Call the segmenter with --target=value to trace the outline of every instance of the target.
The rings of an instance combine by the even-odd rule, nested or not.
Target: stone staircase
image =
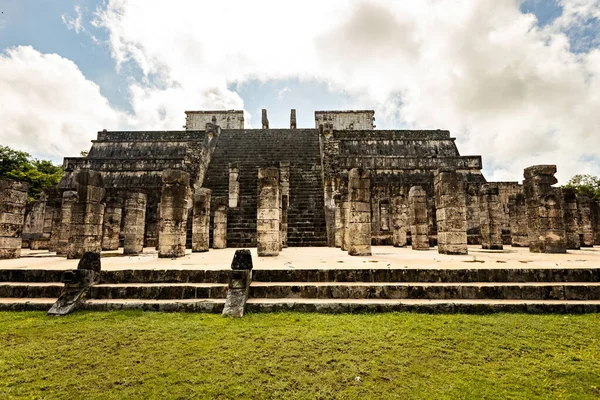
[[[316,269],[254,270],[247,307],[247,312],[299,311],[308,312],[374,312],[397,311],[484,313],[494,312],[567,313],[600,312],[600,268],[583,269],[555,268],[550,269]],[[225,300],[230,270],[119,270],[115,271],[102,271],[100,282],[92,287],[83,308],[90,310],[110,310],[133,309],[152,311],[222,312]],[[0,310],[48,310],[60,294],[63,285],[59,282],[62,271],[46,270],[0,270]]]
[[[326,246],[327,242],[324,207],[319,140],[318,131],[310,129],[271,129],[267,130],[223,130],[206,174],[204,186],[212,190],[213,206],[210,211],[214,214],[214,198],[219,197],[229,197],[229,170],[230,162],[239,168],[239,196],[238,207],[228,209],[228,247],[256,247],[257,178],[259,168],[270,167],[279,167],[281,162],[288,162],[290,166],[290,202],[288,212],[288,246]]]

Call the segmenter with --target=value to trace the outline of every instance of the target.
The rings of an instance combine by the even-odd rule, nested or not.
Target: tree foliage
[[[587,195],[595,199],[600,201],[600,178],[596,176],[585,174],[580,174],[573,177],[563,186],[569,188],[573,188],[580,194]]]
[[[12,149],[10,147],[0,145],[0,178],[6,178],[29,183],[28,200],[30,203],[38,198],[44,189],[54,187],[58,184],[64,173],[61,167],[54,165],[50,160],[39,160],[31,157],[30,153]]]

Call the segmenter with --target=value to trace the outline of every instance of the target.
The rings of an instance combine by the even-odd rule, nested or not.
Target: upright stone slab
[[[592,212],[592,216],[594,231],[594,245],[600,245],[600,205],[598,201],[597,200],[593,200],[591,206]]]
[[[427,196],[425,191],[419,186],[412,186],[409,192],[409,211],[412,248],[414,250],[429,250],[428,224],[427,203]]]
[[[22,236],[25,214],[25,208],[27,201],[27,196],[28,184],[6,179],[0,179],[0,259],[8,259],[19,258],[21,254]]]
[[[563,198],[565,234],[566,249],[579,250],[580,248],[580,234],[581,230],[576,190],[573,188],[563,188],[562,190]]]
[[[468,254],[467,239],[467,218],[465,192],[465,185],[461,175],[454,170],[450,170],[438,169],[434,174],[434,184],[437,228],[438,252],[441,254]]]
[[[341,195],[337,193],[334,197],[334,202],[335,208],[334,212],[335,224],[335,234],[334,238],[335,242],[335,247],[340,248],[342,243],[343,237],[343,223],[341,213],[342,213],[341,202]]]
[[[295,129],[297,128],[296,109],[291,109],[290,118],[290,129]]]
[[[61,221],[62,213],[61,215],[62,196],[58,189],[46,189],[45,191],[47,195],[46,206],[46,211],[49,215],[47,216],[51,220],[46,227],[49,239],[47,244],[49,251],[57,251],[60,232]]]
[[[262,129],[269,129],[269,123],[267,115],[267,111],[266,109],[262,109]]]
[[[279,190],[279,170],[276,168],[259,168],[258,173],[258,188],[257,211],[257,247],[259,256],[278,256],[280,247],[280,214],[279,203],[280,199]]]
[[[340,215],[342,228],[341,241],[341,245],[340,247],[342,251],[348,251],[349,237],[348,223],[349,217],[350,204],[348,200],[348,194],[342,194],[340,201],[340,208],[341,206]]]
[[[593,247],[594,243],[594,232],[592,210],[592,200],[589,196],[582,194],[577,194],[577,203],[580,220],[580,226],[581,230],[580,243],[581,247]]]
[[[227,211],[228,213],[227,199],[224,197],[216,197],[214,200],[215,211],[214,212],[213,240],[213,249],[225,249],[227,246]]]
[[[81,169],[76,174],[75,178],[78,197],[77,201],[73,204],[71,218],[69,245],[67,252],[67,259],[80,259],[84,253],[90,252],[99,254],[101,251],[102,229],[105,206],[102,202],[104,198],[105,191],[101,174],[97,171],[86,169]]]
[[[369,170],[360,168],[354,168],[349,171],[348,192],[349,205],[347,226],[348,232],[348,254],[354,256],[369,256],[372,254],[371,249],[371,195],[370,186],[371,182]]]
[[[511,238],[511,247],[528,247],[529,243],[527,221],[525,198],[524,193],[517,193],[517,194],[509,196],[509,204],[508,202],[509,211]]]
[[[405,197],[401,195],[393,196],[391,200],[392,214],[392,227],[393,231],[392,236],[392,242],[394,247],[403,247],[407,245],[407,238],[408,208]]]
[[[133,193],[129,194],[125,201],[125,218],[123,227],[124,241],[124,246],[123,253],[127,255],[134,255],[139,254],[143,251],[147,200],[147,194],[139,192],[137,193]]]
[[[529,244],[530,252],[549,253],[566,253],[565,229],[563,217],[563,197],[560,188],[551,187],[558,182],[554,175],[556,171],[556,165],[538,165],[529,167],[524,170],[524,187],[527,210]]]
[[[206,188],[200,188],[194,193],[193,202],[193,213],[192,236],[192,252],[205,252],[209,250],[209,239],[210,217],[211,190]]]
[[[46,196],[42,193],[38,199],[31,204],[31,206],[27,206],[25,212],[25,219],[22,236],[24,247],[30,247],[32,241],[41,240],[43,233],[44,217],[46,201]]]
[[[188,173],[178,170],[164,170],[162,176],[163,187],[160,204],[160,210],[158,252],[159,258],[168,258],[181,257],[185,256],[188,207],[188,201],[190,189],[190,178]]]
[[[502,209],[499,200],[499,190],[497,185],[492,183],[481,185],[479,200],[480,210],[480,224],[482,239],[482,249],[503,250],[502,231]]]
[[[280,199],[281,197],[280,206],[280,236],[281,248],[288,248],[288,213],[290,198],[290,162],[280,162]]]
[[[72,213],[74,205],[77,201],[78,198],[77,191],[64,191],[62,195],[61,210],[61,221],[58,235],[57,250],[56,248],[57,255],[66,256],[69,248],[69,241],[71,229]]]
[[[103,226],[102,246],[102,250],[117,250],[119,247],[119,238],[122,216],[122,210],[121,203],[118,199],[112,198],[107,203],[105,210]]]

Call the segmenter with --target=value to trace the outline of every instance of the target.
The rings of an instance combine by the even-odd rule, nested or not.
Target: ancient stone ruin
[[[242,110],[221,111],[186,111],[185,131],[100,131],[87,156],[64,158],[65,175],[57,188],[49,189],[36,202],[26,207],[24,223],[2,232],[6,254],[19,255],[14,249],[22,231],[23,244],[33,249],[46,249],[74,259],[89,251],[123,249],[124,255],[138,255],[146,248],[157,249],[159,257],[176,258],[185,255],[186,247],[197,253],[227,248],[256,247],[260,256],[277,256],[289,246],[336,246],[352,255],[369,256],[373,245],[409,246],[416,251],[436,246],[440,254],[466,255],[469,245],[481,245],[483,249],[500,250],[506,245],[529,247],[532,252],[563,252],[600,243],[600,207],[596,201],[574,192],[555,188],[555,165],[527,167],[524,182],[487,182],[481,172],[481,157],[461,155],[447,130],[375,130],[373,110],[343,111],[316,111],[314,128],[298,128],[296,110],[291,110],[289,128],[272,128],[263,109],[260,129],[245,129]],[[15,220],[15,198],[0,199],[7,211],[2,218]],[[20,190],[7,188],[2,191],[13,194]]]
[[[25,207],[27,199],[27,194],[28,184],[5,179],[0,179],[0,259],[8,259],[20,257],[22,244],[22,234],[24,221]]]

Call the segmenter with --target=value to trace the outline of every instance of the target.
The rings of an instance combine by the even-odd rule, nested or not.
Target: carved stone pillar
[[[124,254],[134,255],[142,252],[144,245],[145,219],[146,215],[147,197],[146,193],[131,193],[127,198],[125,202],[125,218],[123,230],[124,236]]]
[[[188,173],[178,170],[164,170],[162,176],[163,188],[161,193],[158,248],[158,256],[161,258],[168,258],[181,257],[185,256],[188,207],[188,201],[190,189],[190,178]]]
[[[280,242],[280,226],[280,214],[279,203],[280,199],[279,190],[279,170],[276,168],[260,168],[258,171],[258,188],[257,211],[257,244],[259,256],[276,256],[279,254]]]
[[[348,236],[348,254],[355,256],[371,256],[371,210],[370,171],[362,168],[354,168],[349,172],[348,191],[349,207],[347,224]]]
[[[438,250],[439,254],[468,254],[467,239],[467,217],[465,193],[465,186],[461,175],[457,174],[455,170],[437,170],[434,176],[435,198],[437,228]]]
[[[498,185],[491,183],[482,185],[480,192],[479,202],[480,208],[480,224],[482,239],[482,249],[503,250],[502,233],[502,209],[499,200],[499,194]]]
[[[419,186],[412,186],[409,192],[409,207],[410,223],[412,247],[413,250],[429,250],[428,224],[427,203],[427,196],[425,191]]]
[[[65,191],[62,196],[61,209],[61,222],[58,235],[57,250],[56,248],[57,255],[61,255],[66,256],[68,252],[73,207],[77,200],[77,191]]]
[[[209,238],[210,214],[211,190],[206,188],[200,188],[195,192],[193,200],[193,213],[192,236],[192,252],[205,252],[209,250]]]
[[[7,179],[0,179],[0,259],[8,259],[19,258],[21,254],[22,236],[27,198],[28,184]]]

